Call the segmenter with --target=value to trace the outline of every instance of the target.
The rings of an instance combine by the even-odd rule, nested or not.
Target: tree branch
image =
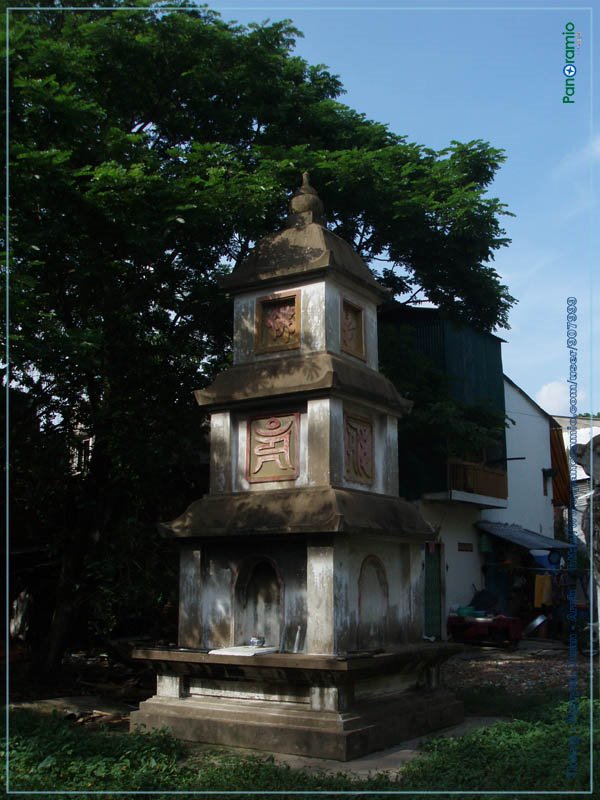
[[[364,240],[367,228],[368,227],[366,221],[363,221],[362,229],[360,235],[359,240],[356,246],[356,250],[361,250]]]
[[[419,293],[423,291],[423,287],[419,287],[407,300],[403,301],[401,301],[401,304],[407,304],[414,300],[414,299]],[[424,300],[422,300],[418,302],[424,302]]]

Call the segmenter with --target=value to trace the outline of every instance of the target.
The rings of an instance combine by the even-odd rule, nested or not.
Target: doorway
[[[441,542],[427,542],[425,546],[424,573],[424,635],[440,640],[442,638],[443,596],[442,568],[443,558],[443,546]]]

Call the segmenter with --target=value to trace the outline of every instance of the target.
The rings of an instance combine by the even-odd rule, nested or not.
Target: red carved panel
[[[370,485],[373,481],[373,435],[371,422],[363,418],[346,415],[344,421],[345,478],[349,481]]]
[[[249,420],[247,427],[247,457],[246,478],[251,483],[271,481],[286,481],[295,480],[299,473],[298,463],[299,457],[299,413],[265,416]]]
[[[300,292],[293,292],[289,294],[273,295],[257,299],[256,328],[255,332],[256,344],[256,352],[260,353],[297,348],[300,344]]]

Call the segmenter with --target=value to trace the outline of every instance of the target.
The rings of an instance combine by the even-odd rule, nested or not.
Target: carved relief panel
[[[341,350],[358,358],[365,359],[364,311],[362,308],[352,303],[344,298],[342,302],[341,319]]]
[[[257,353],[265,353],[296,348],[300,347],[300,291],[285,294],[271,295],[266,297],[258,298],[256,308],[255,349]]]
[[[373,483],[374,472],[373,463],[373,428],[370,420],[364,418],[348,415],[344,415],[344,446],[345,478],[349,481],[369,485]]]
[[[299,424],[300,416],[297,412],[289,414],[265,416],[249,420],[247,424],[247,440],[246,444],[247,458],[246,478],[251,483],[295,480],[299,473]]]

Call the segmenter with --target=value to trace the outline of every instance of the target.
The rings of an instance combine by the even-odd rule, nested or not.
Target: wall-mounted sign
[[[458,551],[471,552],[473,551],[473,543],[458,542]]]

